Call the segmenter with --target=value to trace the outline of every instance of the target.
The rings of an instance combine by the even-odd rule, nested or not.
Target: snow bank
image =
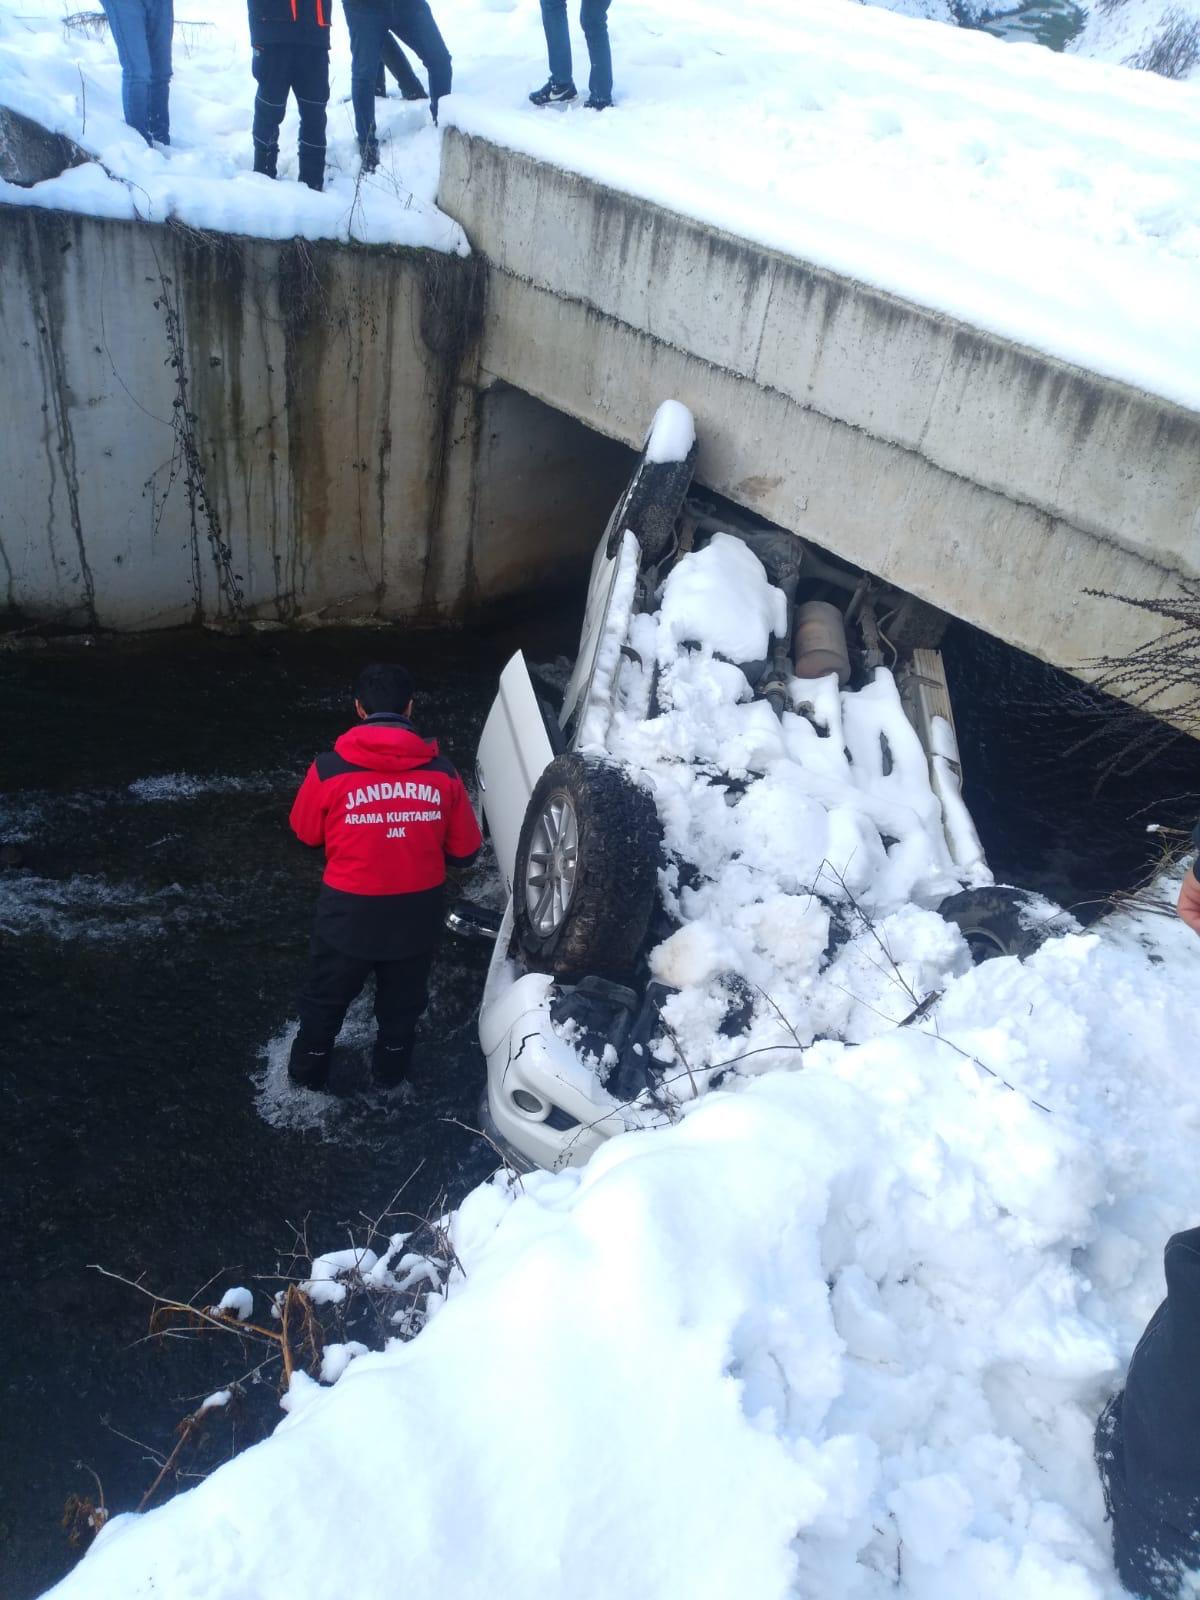
[[[666,1132],[628,1134],[606,1145],[584,1170],[486,1184],[467,1197],[452,1225],[462,1268],[441,1311],[413,1343],[330,1363],[345,1373],[331,1390],[310,1383],[273,1436],[158,1511],[115,1519],[55,1596],[243,1600],[268,1592],[391,1600],[399,1558],[413,1600],[537,1592],[551,1600],[836,1596],[840,1599],[1117,1600],[1089,1432],[1161,1290],[1160,1249],[1170,1231],[1194,1221],[1197,1093],[1193,1043],[1200,942],[1170,919],[1119,917],[1102,931],[1055,940],[1024,965],[999,959],[953,980],[934,1015],[856,1046],[824,1043],[804,1053],[801,1069],[731,1082]],[[388,1560],[375,1540],[346,1532],[386,1529]]]
[[[1191,87],[838,0],[757,0],[737,8],[718,0],[624,0],[612,17],[618,105],[599,117],[581,107],[537,112],[525,97],[546,71],[538,6],[510,0],[461,0],[437,13],[455,60],[455,93],[443,103],[442,120],[968,322],[1193,407],[1200,407],[1200,193],[1191,177],[1200,162],[1200,101]],[[117,216],[178,217],[194,225],[283,238],[295,234],[466,250],[461,230],[435,208],[440,143],[423,104],[377,102],[384,157],[378,174],[359,185],[350,105],[348,42],[343,17],[334,16],[328,193],[317,197],[295,182],[295,112],[284,125],[280,183],[252,175],[249,126],[253,96],[243,4],[216,0],[220,25],[180,22],[172,93],[174,149],[149,152],[119,118],[119,73],[109,40],[65,32],[56,0],[32,0],[0,15],[0,99],[85,145],[114,177],[92,165],[30,190],[0,185],[0,202],[71,207]],[[903,0],[907,10],[941,9],[941,0]]]

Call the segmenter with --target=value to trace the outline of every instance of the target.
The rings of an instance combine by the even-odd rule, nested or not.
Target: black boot
[[[413,1041],[398,1045],[386,1045],[377,1039],[373,1049],[372,1066],[372,1077],[376,1086],[385,1089],[395,1089],[408,1080],[413,1050]]]
[[[255,143],[253,172],[265,175],[273,179],[277,178],[278,147],[262,146]]]
[[[288,1075],[292,1082],[300,1087],[316,1090],[325,1089],[328,1077],[331,1051],[327,1049],[310,1049],[301,1035],[297,1035],[291,1049],[288,1065]]]

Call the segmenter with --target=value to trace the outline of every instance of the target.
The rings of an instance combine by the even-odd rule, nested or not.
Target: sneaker
[[[577,98],[577,91],[573,82],[559,83],[550,78],[541,88],[530,93],[529,99],[532,104],[541,107],[552,104],[569,103]]]
[[[585,104],[585,108],[597,111],[601,111],[612,107],[613,103],[612,98],[605,98],[595,95],[590,95]]]

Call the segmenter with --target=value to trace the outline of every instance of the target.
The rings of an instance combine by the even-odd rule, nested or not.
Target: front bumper
[[[487,1110],[490,1135],[525,1164],[552,1170],[584,1164],[596,1148],[630,1124],[625,1109],[603,1087],[595,1073],[555,1031],[549,1010],[555,982],[548,974],[523,972],[506,957],[512,928],[510,907],[499,934],[480,1009],[479,1038],[487,1063]]]

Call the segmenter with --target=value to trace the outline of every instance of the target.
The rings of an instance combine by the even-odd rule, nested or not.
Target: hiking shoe
[[[601,111],[612,107],[613,103],[612,99],[590,94],[585,103],[585,108],[597,111]]]
[[[541,88],[530,93],[528,98],[533,105],[541,107],[553,104],[567,103],[577,99],[577,91],[573,82],[559,83],[550,78]]]

